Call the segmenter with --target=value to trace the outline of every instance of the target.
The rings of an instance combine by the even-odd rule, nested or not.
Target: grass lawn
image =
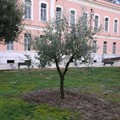
[[[80,115],[76,113],[66,109],[61,109],[46,105],[45,104],[37,105],[33,103],[28,103],[23,101],[22,98],[23,94],[24,94],[31,91],[48,88],[59,88],[59,77],[57,71],[54,69],[42,69],[40,70],[31,70],[28,72],[27,70],[13,71],[0,71],[0,120],[82,120]],[[70,68],[65,78],[65,88],[68,89],[79,89],[82,93],[87,92],[95,95],[103,99],[112,101],[118,103],[120,103],[120,68],[118,67],[105,67],[103,68]]]

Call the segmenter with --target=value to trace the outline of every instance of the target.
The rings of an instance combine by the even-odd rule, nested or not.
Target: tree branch
[[[56,58],[55,60],[56,66],[59,74],[61,78],[63,75],[60,69],[59,64]]]
[[[66,65],[63,73],[63,75],[64,77],[67,71],[68,71],[68,67],[69,65],[72,61],[74,57],[72,56],[74,55],[72,55]]]

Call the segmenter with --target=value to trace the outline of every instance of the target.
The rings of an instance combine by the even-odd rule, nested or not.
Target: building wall
[[[56,14],[56,7],[60,7],[62,9],[63,13],[69,16],[70,9],[71,10],[75,10],[76,12],[76,18],[81,15],[81,9],[85,7],[86,13],[90,14],[91,12],[91,8],[94,12],[94,15],[98,15],[99,17],[99,25],[101,25],[101,23],[104,27],[104,23],[105,17],[108,17],[109,19],[109,27],[108,32],[105,32],[103,28],[102,32],[94,36],[94,38],[96,41],[99,49],[97,51],[94,55],[94,59],[98,62],[101,62],[103,57],[111,57],[120,56],[120,6],[116,4],[111,3],[104,0],[31,0],[31,19],[24,19],[24,29],[22,33],[20,35],[18,39],[19,42],[17,44],[15,41],[14,45],[14,49],[12,50],[7,50],[7,45],[0,44],[0,64],[6,64],[7,62],[7,60],[14,60],[14,61],[16,64],[21,61],[24,61],[25,57],[26,54],[31,56],[31,58],[35,61],[34,57],[36,56],[36,52],[32,50],[28,51],[25,51],[24,48],[24,33],[28,32],[31,33],[32,37],[39,36],[42,34],[42,29],[44,26],[44,22],[41,22],[40,18],[40,14],[41,10],[40,9],[41,3],[45,3],[47,6],[47,20],[48,22],[51,18],[55,18]],[[116,33],[113,32],[114,22],[115,19],[119,20],[118,21],[118,32]],[[103,52],[103,44],[105,40],[107,43],[107,52],[105,55]],[[116,53],[114,54],[112,53],[113,43],[114,41],[116,44]],[[92,26],[94,27],[94,22],[93,20]],[[23,0],[22,1],[25,3],[25,1]]]

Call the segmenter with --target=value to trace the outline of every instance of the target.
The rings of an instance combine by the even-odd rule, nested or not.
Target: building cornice
[[[96,35],[93,37],[97,39],[98,38],[107,39],[116,40],[120,40],[120,37],[113,36],[103,35]]]
[[[106,11],[107,11],[115,13],[120,14],[120,6],[115,4],[104,1],[92,0],[69,0],[67,1],[73,2],[79,4],[80,4],[80,7],[82,5],[91,7],[99,9]]]
[[[38,31],[36,30],[43,31],[43,27],[32,25],[26,25],[28,24],[24,25],[24,29],[27,30],[35,30]]]

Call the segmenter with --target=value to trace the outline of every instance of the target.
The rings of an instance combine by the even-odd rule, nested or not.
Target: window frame
[[[30,0],[31,2],[31,19],[29,19],[25,18],[25,14],[23,17],[23,19],[29,20],[33,20],[33,6],[34,0]],[[25,0],[22,0],[24,4],[25,4]],[[25,6],[24,9],[25,11]]]
[[[84,29],[88,29],[89,14],[86,11],[84,12],[86,16],[84,16],[84,14],[82,13],[83,18],[86,17],[86,21],[84,21],[84,25],[82,25],[84,27]],[[84,19],[83,20],[84,20]]]
[[[62,8],[58,6],[56,6],[56,12],[55,10],[56,14],[55,13],[56,21],[58,17],[62,18],[62,12]],[[58,8],[60,8],[61,10],[61,14],[59,11],[60,15],[57,16],[57,12],[58,14],[57,9]]]
[[[112,54],[116,54],[116,42],[113,42],[112,50]]]
[[[107,41],[104,41],[103,44],[103,54],[107,54]]]
[[[31,51],[31,44],[30,46],[31,42],[31,34],[27,33],[24,33],[24,51]],[[28,36],[29,34],[30,38],[29,40]]]
[[[32,13],[31,15],[32,8],[32,4],[31,0],[27,0],[25,0],[25,7],[24,10],[25,8],[25,13],[24,18],[27,19],[31,19],[31,17]],[[30,1],[29,2],[29,3],[27,2]],[[27,5],[26,3],[27,3],[28,3]]]
[[[42,22],[47,22],[48,20],[48,3],[46,2],[41,1],[40,3],[39,1],[39,21]],[[42,4],[46,4],[46,20],[45,21],[41,19],[41,6]]]
[[[100,16],[97,14],[95,14],[94,17],[94,30],[97,30],[99,28]],[[97,22],[97,28],[96,25],[96,18],[95,20],[96,15],[98,17]]]
[[[93,40],[93,53],[96,53],[97,51],[97,40]]]
[[[72,26],[70,25],[75,25],[76,23],[76,19],[77,13],[76,9],[72,8],[70,9],[69,10],[69,25]],[[71,24],[71,11],[74,11],[75,15],[74,13],[74,24]]]
[[[118,23],[119,23],[119,20],[117,18],[115,18],[113,23],[113,31],[114,33],[118,33],[118,27],[119,27],[119,24]],[[117,27],[115,26],[116,25],[115,22],[117,20]],[[115,29],[115,27],[117,28]],[[116,31],[115,31],[116,30]]]
[[[9,42],[5,45],[7,46],[7,50],[13,51],[14,49],[14,42]]]
[[[104,30],[105,32],[109,32],[109,27],[110,19],[107,15],[104,19]],[[107,24],[107,30],[106,27],[106,19],[108,19]]]

